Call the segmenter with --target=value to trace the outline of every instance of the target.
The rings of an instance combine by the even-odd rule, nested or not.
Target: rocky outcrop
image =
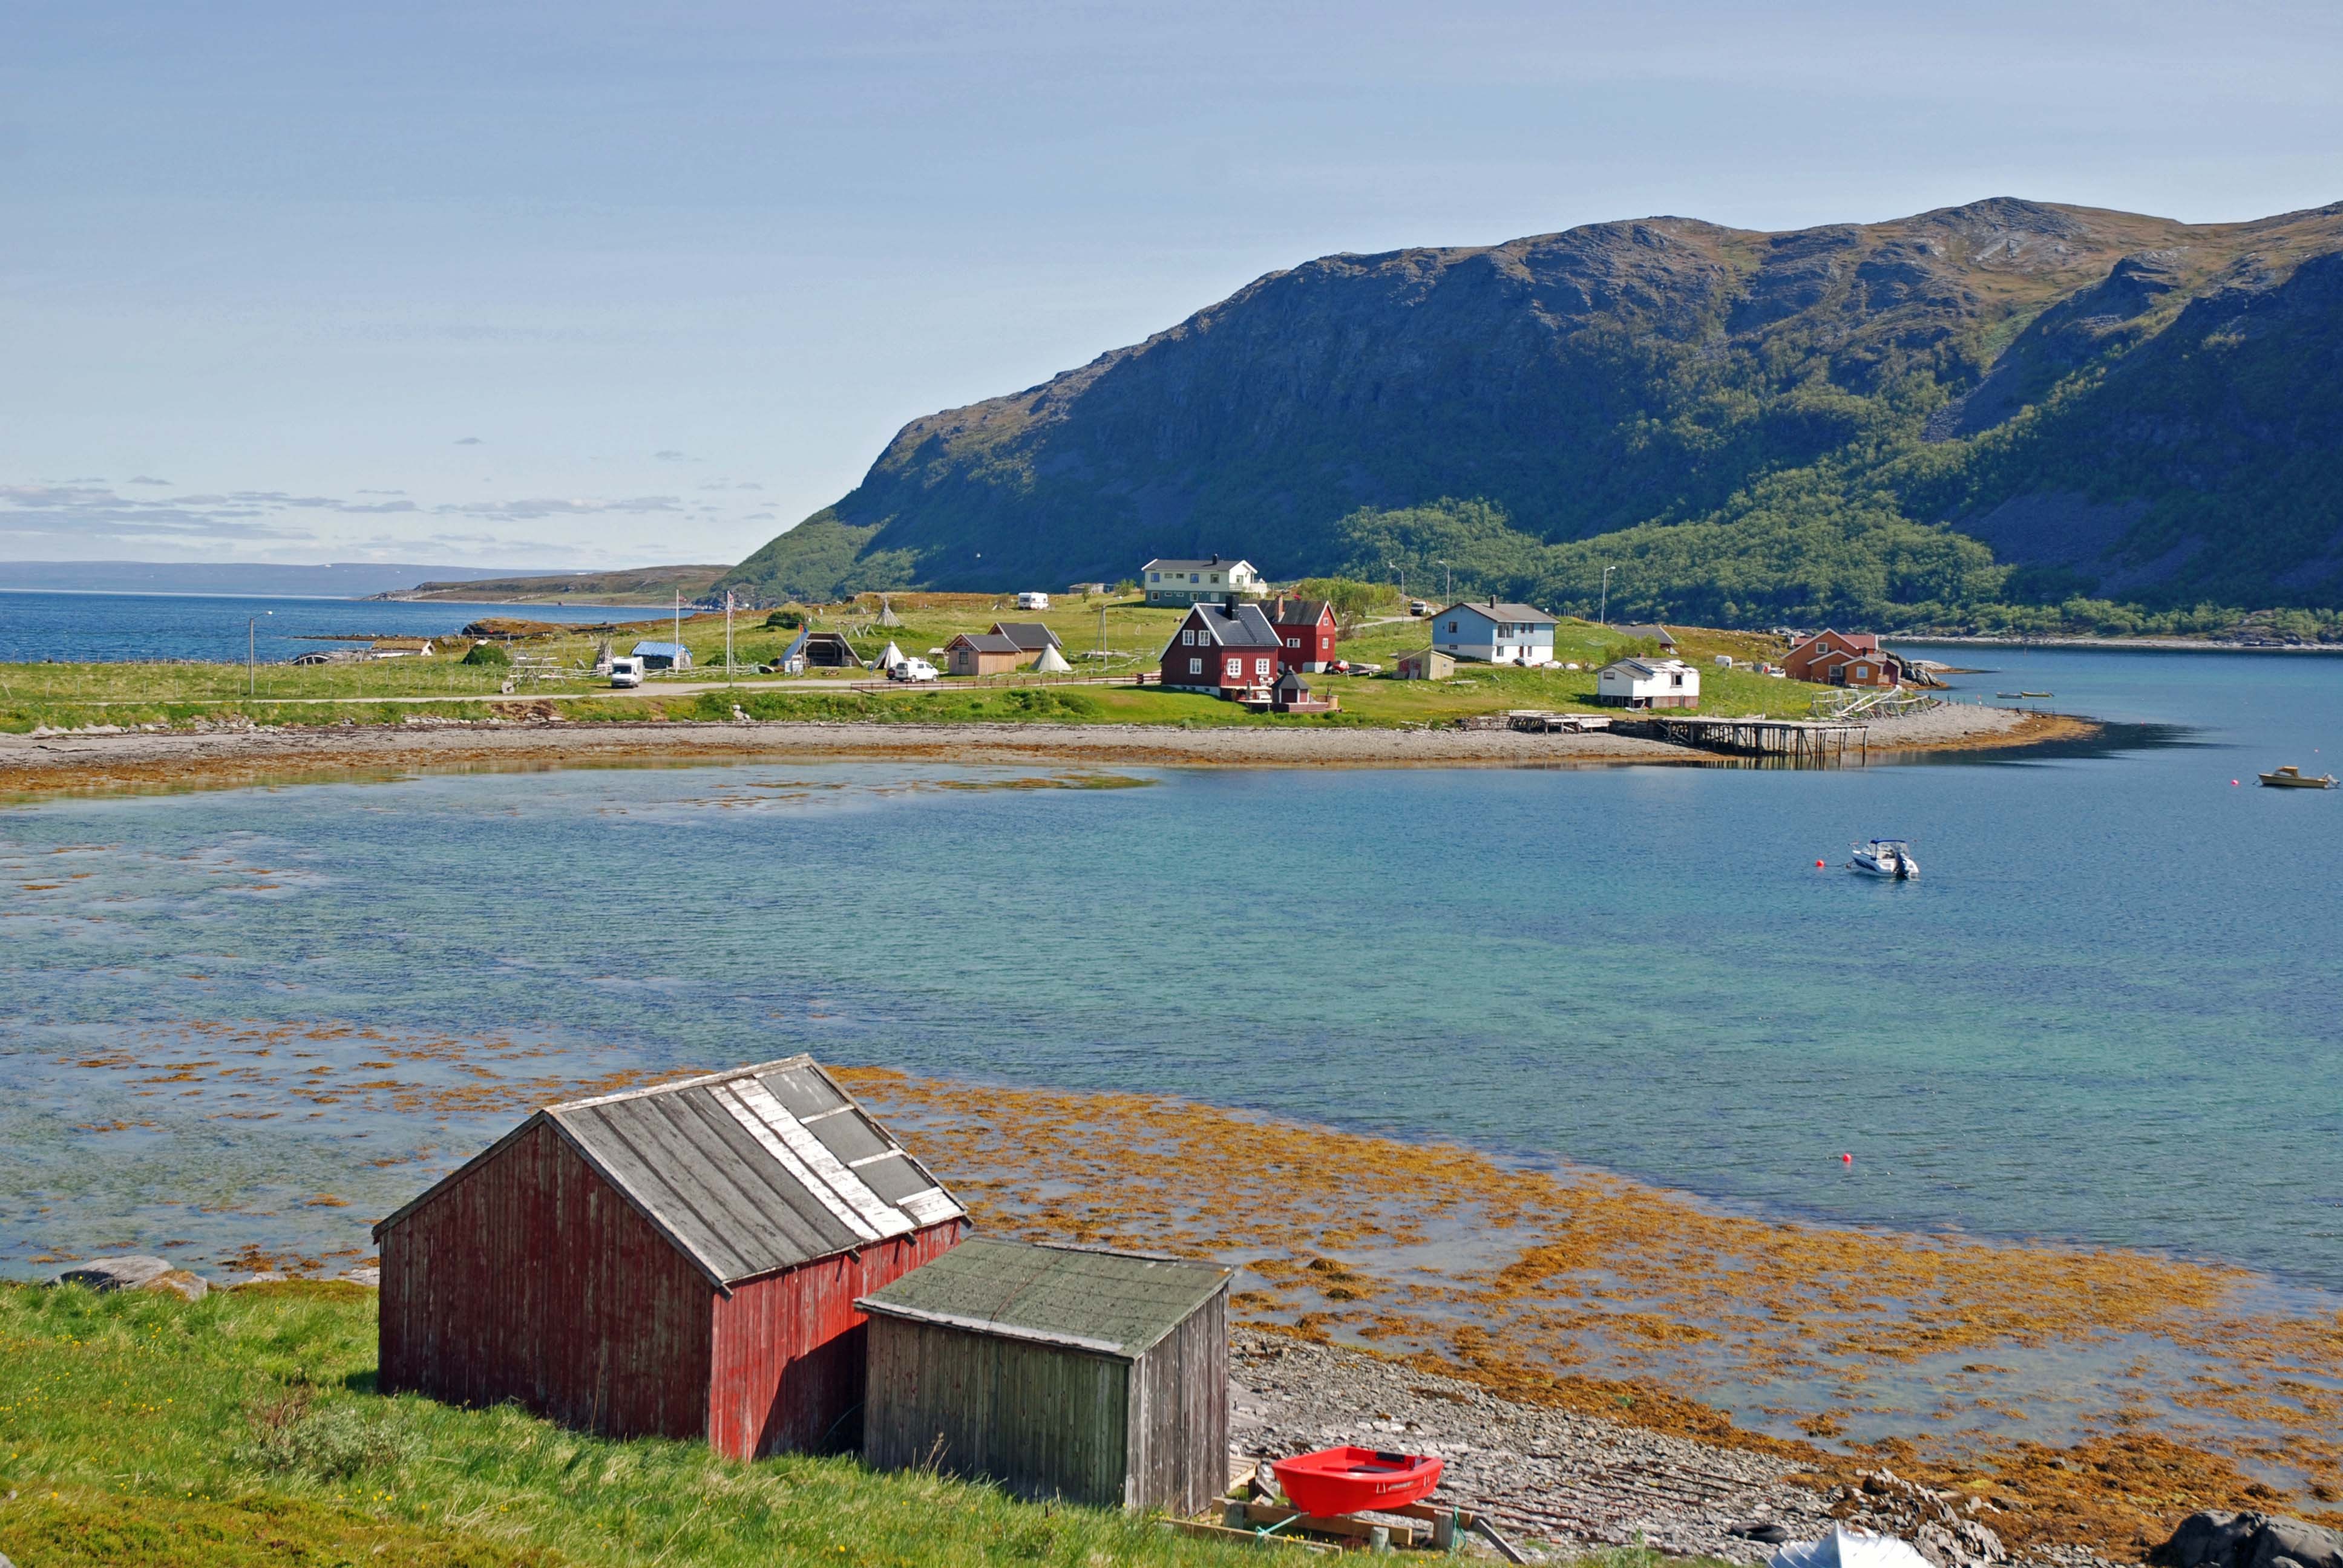
[[[2157,1568],[2343,1568],[2343,1534],[2303,1521],[2250,1512],[2238,1513],[2207,1511],[2193,1514],[2182,1523],[2170,1539],[2149,1553],[2147,1561]]]

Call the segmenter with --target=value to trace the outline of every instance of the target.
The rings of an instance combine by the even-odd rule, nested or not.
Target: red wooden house
[[[476,1406],[512,1401],[568,1425],[615,1436],[702,1437],[730,1457],[854,1446],[864,1378],[863,1316],[852,1303],[953,1246],[968,1229],[961,1206],[809,1057],[801,1056],[682,1082],[546,1108],[374,1228],[381,1253],[380,1387]]]
[[[1207,691],[1233,699],[1250,693],[1266,694],[1277,678],[1284,646],[1282,636],[1260,605],[1248,601],[1232,605],[1200,603],[1193,605],[1161,655],[1161,683],[1169,689]]]
[[[1322,672],[1331,665],[1339,634],[1337,619],[1329,601],[1279,598],[1269,607],[1269,616],[1282,640],[1280,671]]]
[[[1841,634],[1827,628],[1798,641],[1783,658],[1784,668],[1791,678],[1826,684],[1858,687],[1894,687],[1904,683],[1907,671],[1902,658],[1879,647],[1875,634]]]

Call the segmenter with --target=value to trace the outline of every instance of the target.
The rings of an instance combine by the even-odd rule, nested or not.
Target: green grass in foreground
[[[373,1293],[351,1286],[297,1284],[219,1292],[191,1305],[174,1297],[0,1285],[0,1552],[25,1568],[137,1563],[157,1568],[242,1568],[260,1564],[503,1564],[850,1565],[898,1568],[969,1564],[1196,1564],[1262,1562],[1260,1553],[1186,1539],[1122,1514],[1017,1503],[990,1490],[922,1473],[880,1476],[850,1459],[785,1458],[742,1465],[694,1443],[585,1438],[508,1408],[476,1412],[374,1393],[376,1310]]]

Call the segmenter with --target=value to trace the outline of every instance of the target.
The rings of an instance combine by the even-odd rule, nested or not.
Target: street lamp
[[[272,610],[261,612],[259,616],[248,617],[247,675],[248,678],[247,701],[253,700],[256,694],[256,619],[263,616],[274,616]]]
[[[1443,567],[1444,576],[1443,597],[1448,602],[1453,603],[1453,566],[1444,558],[1439,558],[1437,563]]]
[[[1616,569],[1615,566],[1605,566],[1603,570],[1601,607],[1599,610],[1599,623],[1607,627],[1607,587],[1609,575]]]
[[[1406,596],[1404,578],[1404,568],[1387,559],[1386,568],[1394,571],[1397,577],[1401,598],[1404,599]]]

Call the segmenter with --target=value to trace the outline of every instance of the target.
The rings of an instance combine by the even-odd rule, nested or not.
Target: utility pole
[[[1605,566],[1603,570],[1601,606],[1599,612],[1599,624],[1607,626],[1607,584],[1610,574],[1616,569],[1615,566]]]
[[[1437,563],[1443,566],[1444,573],[1443,598],[1453,604],[1453,566],[1444,558],[1440,558]]]
[[[1403,567],[1387,560],[1386,564],[1388,568],[1394,570],[1397,577],[1401,599],[1405,600],[1406,595]]]
[[[1109,658],[1109,650],[1106,628],[1106,604],[1102,599],[1098,608],[1099,623],[1098,640],[1099,658],[1102,668]]]
[[[728,588],[726,601],[726,664],[728,683],[734,679],[733,626],[734,591]]]
[[[251,700],[256,696],[256,620],[259,616],[248,617],[247,675],[248,678],[247,699]],[[273,616],[273,610],[260,613]]]
[[[675,591],[673,642],[677,652],[671,657],[670,665],[671,671],[679,673],[681,661],[680,617],[680,593],[679,588]]]

